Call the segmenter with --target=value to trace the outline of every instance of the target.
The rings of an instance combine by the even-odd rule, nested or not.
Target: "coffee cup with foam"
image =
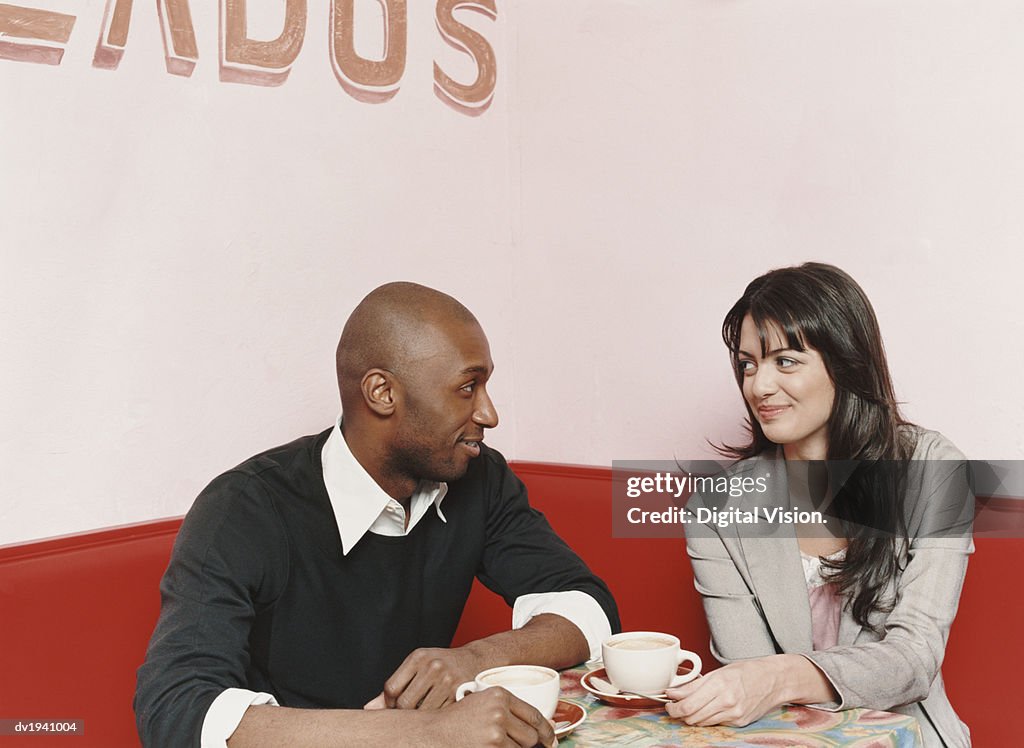
[[[456,691],[456,701],[462,700],[468,693],[480,691],[493,687],[503,687],[513,695],[537,709],[545,718],[550,719],[556,711],[560,687],[560,678],[558,672],[546,667],[530,665],[511,665],[488,669],[478,674],[474,680],[460,685]]]
[[[618,690],[647,694],[658,694],[669,688],[687,683],[700,675],[702,664],[700,656],[693,652],[680,648],[680,640],[672,635],[658,632],[634,631],[614,635],[602,642],[602,656],[608,679]],[[689,672],[679,673],[679,665],[689,663]]]

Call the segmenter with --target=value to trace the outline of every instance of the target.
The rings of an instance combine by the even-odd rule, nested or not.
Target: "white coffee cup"
[[[521,700],[536,708],[548,720],[555,714],[560,690],[560,678],[558,672],[546,667],[530,665],[511,665],[488,669],[479,673],[473,681],[461,684],[456,691],[456,700],[460,702],[468,693],[480,691],[493,687],[502,687]]]
[[[602,658],[609,680],[618,690],[645,693],[660,693],[666,689],[687,683],[700,675],[702,664],[700,656],[693,652],[681,649],[679,639],[672,635],[658,632],[636,631],[614,635],[602,642]],[[689,673],[677,675],[678,665],[688,661],[692,667]]]

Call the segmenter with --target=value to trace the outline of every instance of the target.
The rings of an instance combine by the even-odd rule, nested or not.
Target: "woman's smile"
[[[782,331],[775,323],[768,323],[765,342],[751,316],[747,315],[742,324],[738,362],[743,376],[742,390],[749,407],[768,439],[783,446],[787,459],[825,459],[828,451],[828,427],[835,395],[835,389],[826,366],[819,352],[809,347],[798,349],[790,348]]]

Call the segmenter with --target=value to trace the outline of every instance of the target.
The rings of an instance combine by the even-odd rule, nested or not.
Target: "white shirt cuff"
[[[583,591],[569,591],[529,594],[517,598],[513,606],[512,629],[520,629],[534,617],[541,614],[550,613],[560,615],[576,625],[586,639],[590,650],[590,660],[596,660],[601,658],[601,643],[611,635],[611,627],[605,612],[593,597]]]
[[[227,748],[227,741],[236,729],[249,706],[267,704],[278,706],[278,702],[271,694],[236,688],[228,688],[219,694],[210,706],[204,718],[201,734],[201,748]]]

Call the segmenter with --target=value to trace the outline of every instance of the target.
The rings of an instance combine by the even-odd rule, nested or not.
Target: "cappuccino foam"
[[[625,650],[651,650],[664,648],[674,646],[674,641],[659,637],[635,637],[609,642],[607,646],[618,649]]]
[[[493,673],[482,679],[482,682],[490,686],[503,686],[507,687],[526,686],[533,686],[542,684],[552,679],[550,675],[546,673],[537,671],[527,671],[517,670],[517,671]]]

